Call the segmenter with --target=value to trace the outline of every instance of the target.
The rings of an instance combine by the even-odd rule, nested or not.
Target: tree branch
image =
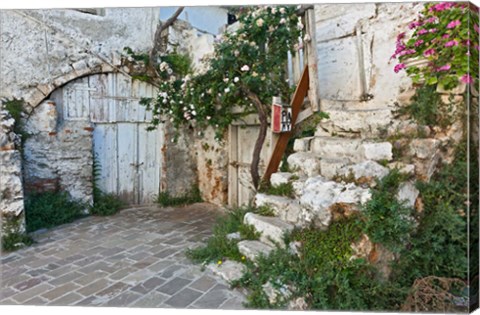
[[[154,38],[154,45],[149,55],[150,61],[155,68],[155,66],[156,60],[154,59],[157,55],[161,49],[161,38],[163,31],[164,31],[170,27],[178,18],[183,11],[185,7],[179,7],[173,15],[163,23],[158,23]]]

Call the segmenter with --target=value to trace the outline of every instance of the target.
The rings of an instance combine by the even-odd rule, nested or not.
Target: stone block
[[[440,140],[434,139],[415,139],[410,142],[410,154],[420,159],[428,159],[433,157],[438,150],[440,145]]]
[[[354,165],[346,166],[340,169],[338,173],[339,175],[348,176],[350,173],[353,174],[355,179],[357,180],[361,178],[378,178],[380,179],[388,175],[389,171],[386,167],[384,167],[377,163],[369,160],[370,161],[365,161]]]
[[[265,243],[273,246],[277,244],[282,247],[286,246],[285,245],[283,238],[285,234],[293,230],[294,226],[278,218],[274,217],[268,217],[257,215],[253,213],[247,213],[244,218],[244,223],[251,225],[255,228],[255,230],[261,233],[260,240]]]
[[[400,173],[408,175],[414,175],[415,171],[415,165],[411,164],[406,164],[402,162],[391,162],[393,163],[389,163],[387,166],[390,170],[397,169],[398,169]]]
[[[284,172],[278,172],[272,174],[270,180],[270,184],[273,186],[278,186],[282,184],[287,184],[290,180],[293,175],[292,173]]]
[[[306,152],[310,150],[310,146],[311,140],[315,137],[308,137],[304,138],[301,138],[295,139],[294,144],[294,148],[293,148],[295,152]]]
[[[320,160],[321,170],[321,175],[326,178],[331,179],[338,174],[341,169],[350,163],[348,159],[322,159]]]
[[[283,220],[298,226],[302,226],[304,223],[302,219],[301,212],[301,208],[298,200],[280,196],[269,195],[263,194],[257,194],[255,197],[255,203],[257,207],[266,206],[270,207],[273,211],[276,216]]]
[[[360,139],[339,138],[333,137],[316,137],[312,140],[311,151],[318,157],[322,159],[337,160],[342,159],[346,159],[352,162],[359,162],[363,160],[363,153],[361,150],[361,146],[362,140]]]
[[[316,155],[312,153],[302,152],[298,152],[290,155],[287,159],[290,167],[301,174],[304,174],[310,177],[313,176],[318,175],[320,171],[320,159]]]
[[[243,240],[245,241],[240,241],[237,245],[240,252],[241,253],[251,261],[255,261],[262,255],[267,257],[274,248],[271,246],[256,240]]]
[[[384,142],[380,143],[364,143],[362,146],[364,154],[365,159],[370,160],[380,161],[381,160],[387,160],[389,161],[393,159],[392,148],[392,144],[389,142]]]
[[[405,202],[406,207],[414,207],[416,200],[419,195],[419,191],[412,182],[408,181],[410,182],[405,182],[400,185],[398,191],[397,195],[397,199],[401,202]]]
[[[242,277],[245,267],[243,264],[233,261],[225,261],[220,264],[212,263],[207,266],[208,269],[228,282],[240,279]]]

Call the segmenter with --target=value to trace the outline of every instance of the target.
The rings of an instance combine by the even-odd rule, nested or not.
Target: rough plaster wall
[[[195,149],[197,157],[197,169],[199,181],[199,187],[202,193],[202,198],[212,203],[219,205],[225,205],[228,200],[228,154],[225,143],[220,143],[214,139],[215,133],[212,127],[208,127],[203,133],[200,139],[197,138],[195,142]]]
[[[111,70],[119,64],[118,60],[119,53],[127,46],[139,51],[149,49],[152,45],[152,41],[158,17],[159,8],[139,8],[117,9],[105,9],[105,16],[97,16],[68,9],[62,10],[0,10],[1,43],[0,48],[2,59],[0,90],[2,97],[23,99],[31,106],[27,108],[28,113],[56,88],[75,78],[88,74]]]
[[[173,157],[168,160],[175,165],[174,169],[178,168],[183,169],[186,173],[182,174],[182,180],[174,184],[178,192],[188,187],[187,183],[196,183],[201,191],[202,197],[205,201],[220,205],[225,204],[227,200],[228,188],[228,143],[220,144],[214,139],[215,135],[212,128],[205,129],[201,136],[195,135],[191,131],[185,130],[184,136],[189,138],[189,145],[180,141],[176,144],[167,143],[167,157]],[[193,63],[194,71],[199,74],[207,69],[206,64],[201,60],[211,55],[214,51],[214,37],[209,34],[200,34],[187,23],[183,21],[177,21],[169,31],[169,43],[172,45],[167,49],[172,50],[175,48],[182,52],[187,53],[191,56]],[[167,178],[171,181],[179,174],[178,171],[170,170],[166,170],[171,173]],[[208,143],[208,149],[206,149],[205,143]],[[194,168],[194,173],[190,172]],[[175,159],[179,160],[177,163]]]
[[[396,74],[392,70],[396,62],[389,60],[395,48],[396,35],[407,28],[407,24],[413,20],[420,9],[420,5],[411,3],[392,3],[378,4],[366,3],[364,4],[324,4],[315,6],[319,78],[321,105],[321,109],[330,114],[330,119],[322,124],[324,130],[320,129],[316,135],[325,135],[333,132],[347,136],[367,138],[377,136],[381,130],[392,122],[392,111],[395,107],[395,102],[403,102],[402,97],[411,87],[411,82],[404,72]],[[362,100],[362,94],[367,97],[368,101]],[[362,75],[365,80],[362,85]],[[361,40],[357,35],[361,33]]]
[[[61,126],[57,126],[57,110],[54,102],[42,102],[35,110],[25,124],[30,136],[25,143],[25,153],[24,166],[26,193],[57,190],[65,191],[69,193],[71,197],[86,203],[92,203],[92,133],[93,129],[89,122],[83,121],[65,121]]]

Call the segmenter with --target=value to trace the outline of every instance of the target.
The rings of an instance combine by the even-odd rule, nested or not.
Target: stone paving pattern
[[[114,216],[106,217],[88,217],[35,235],[36,245],[10,253],[1,254],[1,271],[0,304],[7,305],[115,306],[120,307],[230,309],[242,309],[245,298],[241,292],[229,288],[228,284],[210,271],[189,261],[185,254],[186,249],[198,246],[209,237],[216,217],[221,212],[215,207],[208,204],[197,204],[179,208],[142,207],[123,210]]]

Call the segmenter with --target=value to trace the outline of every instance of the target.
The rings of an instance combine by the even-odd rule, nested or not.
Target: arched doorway
[[[139,102],[144,97],[156,97],[155,86],[133,79],[127,75],[119,73],[107,73],[91,75],[73,80],[51,93],[50,98],[55,103],[57,119],[55,131],[44,135],[41,131],[35,131],[38,135],[29,141],[28,150],[27,173],[38,173],[31,176],[53,178],[58,182],[61,189],[67,191],[74,197],[88,200],[85,179],[93,161],[95,166],[95,180],[97,185],[103,192],[116,194],[127,204],[151,204],[160,190],[161,173],[163,160],[162,155],[162,148],[164,140],[163,125],[151,132],[146,129],[153,115]],[[41,105],[39,111],[35,110],[29,120],[33,128],[40,125],[34,121],[43,121]],[[37,172],[40,161],[44,170],[49,169],[46,176]],[[49,151],[58,151],[53,154],[44,154]],[[44,156],[46,161],[38,160]],[[35,119],[36,114],[39,118]]]

